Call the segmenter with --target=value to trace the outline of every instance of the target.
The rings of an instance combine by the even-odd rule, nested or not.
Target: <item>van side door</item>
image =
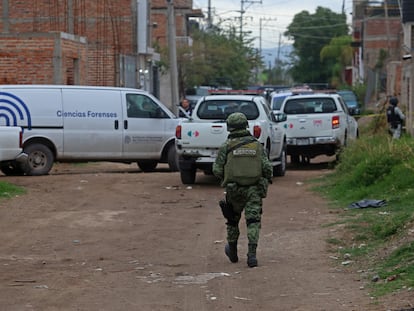
[[[122,129],[121,124],[122,116],[120,91],[114,90],[105,90],[101,89],[63,88],[62,91],[63,109],[64,131],[64,158],[99,160],[105,159],[109,160],[114,159],[120,159],[122,154]]]

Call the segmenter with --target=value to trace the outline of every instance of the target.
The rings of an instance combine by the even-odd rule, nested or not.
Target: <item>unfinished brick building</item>
[[[101,85],[120,85],[122,80],[120,76],[119,64],[123,55],[136,56],[136,14],[131,14],[138,9],[132,5],[137,1],[126,0],[110,1],[76,0],[59,0],[51,1],[39,0],[21,1],[5,0],[0,3],[2,14],[0,25],[0,83],[78,84]]]
[[[159,87],[158,66],[159,54],[154,51],[151,31],[155,32],[161,46],[165,45],[167,18],[166,1],[108,0],[1,0],[0,5],[1,16],[0,23],[0,84],[68,84],[135,87],[144,88],[157,95]],[[192,0],[177,1],[177,35],[186,36],[186,22],[192,11]],[[152,9],[150,5],[154,5],[155,22],[151,21]]]

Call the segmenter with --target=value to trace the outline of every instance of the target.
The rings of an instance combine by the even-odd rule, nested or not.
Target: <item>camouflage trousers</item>
[[[391,134],[394,139],[399,139],[401,136],[402,130],[402,126],[403,125],[399,124],[395,127],[390,126],[389,129],[390,134]]]
[[[260,230],[261,228],[262,200],[259,187],[255,185],[251,186],[239,186],[235,184],[228,184],[226,187],[226,199],[231,204],[234,214],[233,224],[227,224],[227,242],[237,242],[240,234],[239,227],[239,223],[241,219],[243,210],[247,227],[247,236],[249,244],[258,244]]]

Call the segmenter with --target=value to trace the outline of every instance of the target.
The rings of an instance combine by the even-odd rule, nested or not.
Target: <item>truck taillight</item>
[[[177,125],[176,128],[176,130],[175,135],[177,139],[181,139],[182,135],[182,127],[181,125]]]
[[[20,131],[19,136],[19,147],[22,148],[23,144],[23,131]]]
[[[332,119],[332,129],[339,128],[340,126],[340,120],[339,116],[333,116]]]
[[[258,139],[260,137],[261,133],[261,127],[257,125],[255,127],[254,125],[253,132],[253,136]]]

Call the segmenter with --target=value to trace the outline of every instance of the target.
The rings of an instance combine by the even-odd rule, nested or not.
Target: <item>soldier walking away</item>
[[[273,169],[260,142],[252,136],[247,128],[248,124],[246,116],[241,113],[237,112],[229,115],[227,119],[227,129],[229,133],[227,140],[220,148],[217,158],[213,166],[213,174],[220,179],[222,187],[226,188],[226,199],[220,201],[220,206],[227,221],[227,243],[225,247],[225,253],[232,263],[238,262],[237,245],[240,233],[239,228],[239,224],[243,210],[246,222],[248,243],[247,264],[250,268],[258,265],[256,253],[261,226],[262,206],[262,199],[266,197],[267,193],[268,184],[272,183]]]
[[[398,103],[398,99],[395,97],[391,97],[389,101],[389,105],[386,112],[387,114],[387,121],[389,125],[389,131],[393,138],[398,139],[400,138],[401,134],[403,121],[405,120],[405,116],[399,107],[397,107]]]

